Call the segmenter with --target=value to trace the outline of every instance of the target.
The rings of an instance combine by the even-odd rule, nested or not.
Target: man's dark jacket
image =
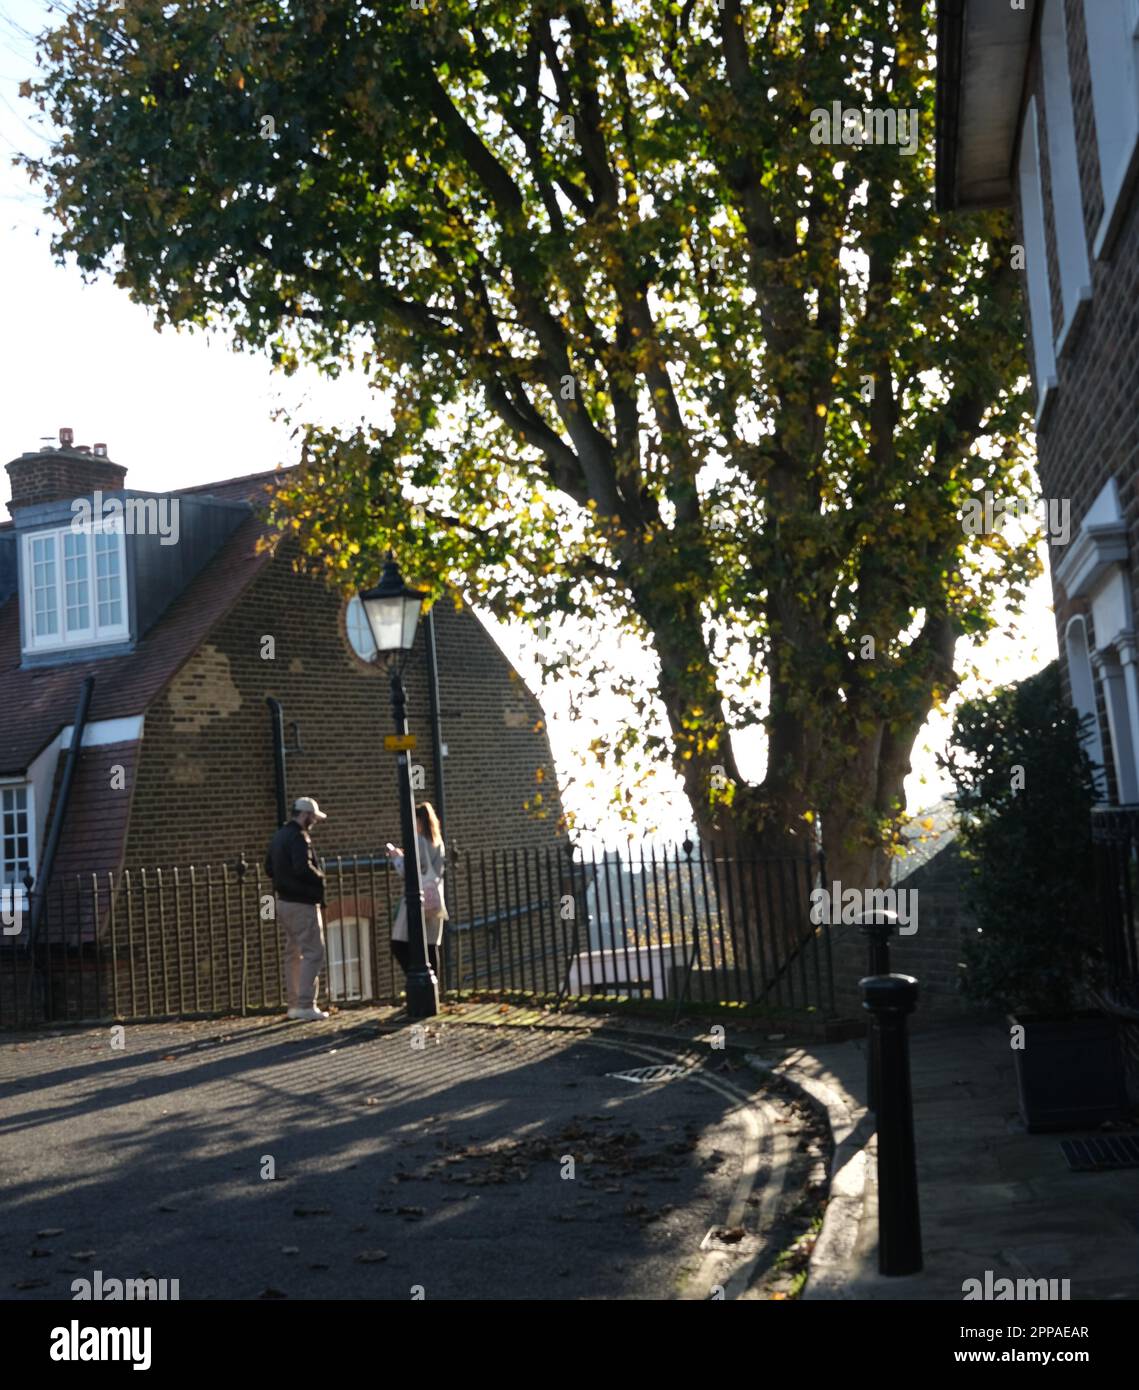
[[[289,820],[274,836],[266,856],[265,867],[272,880],[276,894],[281,900],[322,905],[324,901],[324,875],[310,838],[295,820]]]

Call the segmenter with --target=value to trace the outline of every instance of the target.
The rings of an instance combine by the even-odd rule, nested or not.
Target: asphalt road
[[[671,1060],[655,1046],[610,1036],[440,1021],[418,1039],[406,1027],[383,1032],[378,1018],[353,1013],[309,1026],[267,1020],[128,1026],[119,1051],[105,1028],[0,1042],[0,1297],[71,1299],[73,1279],[148,1277],[179,1281],[179,1298],[659,1299],[715,1296],[715,1283],[744,1285],[751,1265],[775,1254],[778,1225],[798,1198],[818,1149],[802,1113],[749,1072],[705,1048],[673,1049],[684,1075],[640,1085],[610,1074]]]

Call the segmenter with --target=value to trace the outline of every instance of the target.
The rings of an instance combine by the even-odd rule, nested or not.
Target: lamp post
[[[411,1018],[434,1017],[438,1012],[438,982],[429,962],[425,937],[422,888],[419,875],[417,830],[410,768],[414,737],[409,732],[402,672],[413,645],[425,593],[406,587],[390,550],[379,585],[359,595],[381,659],[386,658],[391,674],[391,693],[396,735],[384,743],[397,751],[398,787],[402,835],[404,847],[405,887],[409,950],[407,982],[408,1013]]]

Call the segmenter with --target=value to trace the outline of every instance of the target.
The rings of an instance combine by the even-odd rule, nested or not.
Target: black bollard
[[[891,974],[863,978],[860,982],[864,997],[863,1007],[871,1013],[880,1066],[877,1124],[879,1225],[879,1270],[882,1275],[901,1276],[918,1272],[923,1268],[914,1140],[909,1055],[906,1018],[916,1006],[919,982],[909,975]]]
[[[868,942],[868,962],[867,975],[872,976],[885,976],[890,974],[889,936],[896,926],[898,919],[896,913],[888,910],[876,910],[859,915],[855,920]],[[868,1031],[867,1046],[867,1083],[868,1109],[876,1114],[878,1108],[879,1080],[879,1064],[875,1031],[872,1026]]]

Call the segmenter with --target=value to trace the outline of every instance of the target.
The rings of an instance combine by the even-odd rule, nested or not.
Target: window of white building
[[[1127,523],[1123,514],[1118,484],[1112,477],[1093,501],[1053,572],[1070,600],[1082,599],[1089,603],[1097,648],[1087,651],[1087,625],[1072,623],[1065,634],[1073,701],[1080,713],[1094,710],[1094,697],[1081,680],[1081,642],[1100,685],[1111,743],[1117,795],[1122,804],[1139,804],[1139,637],[1136,633],[1132,602]]]
[[[1118,226],[1122,206],[1120,198],[1139,144],[1139,4],[1134,0],[1084,0],[1084,12],[1104,210],[1094,243],[1094,254],[1098,258],[1107,252]]]
[[[1029,102],[1024,121],[1020,146],[1019,181],[1035,368],[1037,399],[1037,421],[1041,418],[1050,392],[1056,385],[1056,377],[1040,166],[1036,101]]]
[[[24,651],[38,652],[126,639],[129,633],[126,596],[124,535],[121,529],[69,528],[36,532],[24,537],[23,576],[25,634]]]
[[[1069,681],[1073,704],[1077,713],[1085,723],[1084,746],[1096,770],[1096,783],[1101,799],[1107,799],[1107,787],[1104,772],[1104,749],[1096,702],[1094,678],[1087,635],[1087,625],[1084,617],[1076,616],[1068,623],[1065,636]]]
[[[26,876],[35,872],[34,816],[33,793],[29,785],[17,784],[0,786],[0,907],[7,918],[12,916],[13,908],[25,906],[26,892],[23,881]]]
[[[1041,27],[1041,48],[1044,83],[1053,216],[1063,304],[1063,323],[1055,344],[1055,353],[1059,356],[1081,308],[1092,296],[1079,173],[1064,4],[1064,0],[1046,0]]]

